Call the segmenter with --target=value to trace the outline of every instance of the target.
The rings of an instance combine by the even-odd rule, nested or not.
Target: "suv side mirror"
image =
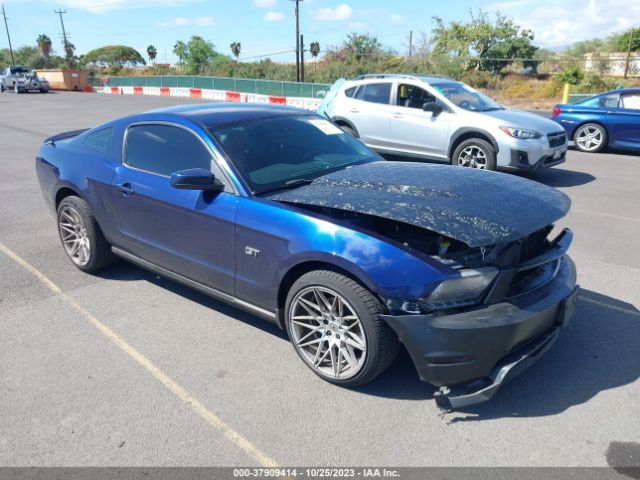
[[[426,112],[432,112],[433,116],[435,117],[439,115],[443,112],[443,108],[441,105],[434,101],[428,101],[430,102],[425,102],[422,107],[422,109]]]
[[[173,172],[170,179],[171,186],[177,189],[212,191],[219,192],[224,190],[224,184],[215,178],[214,174],[208,170],[200,168],[190,169]]]

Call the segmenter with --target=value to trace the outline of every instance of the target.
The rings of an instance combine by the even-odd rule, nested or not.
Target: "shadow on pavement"
[[[593,182],[596,178],[591,174],[558,168],[552,168],[536,172],[517,172],[515,174],[523,178],[539,182],[552,187],[572,187],[584,185],[588,183]]]
[[[632,383],[640,379],[640,311],[631,304],[587,290],[582,290],[578,304],[576,314],[557,342],[547,354],[520,376],[507,383],[490,402],[446,415],[449,422],[486,420],[505,417],[532,417],[558,414],[575,405],[585,403],[602,391]],[[181,296],[282,339],[288,341],[287,334],[275,325],[250,314],[169,280],[162,278],[123,261],[101,273],[102,278],[120,281],[146,280]],[[353,390],[366,395],[411,400],[432,400],[435,388],[419,380],[411,359],[402,347],[398,358],[391,367],[371,383]],[[292,348],[291,361],[299,361]]]

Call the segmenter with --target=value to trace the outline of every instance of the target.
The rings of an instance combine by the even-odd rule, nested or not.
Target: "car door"
[[[348,118],[355,126],[361,139],[369,146],[383,148],[389,146],[390,106],[392,83],[391,81],[368,83],[360,85],[347,106],[347,112]]]
[[[640,146],[640,91],[621,93],[618,107],[609,109],[608,113],[610,128],[610,140],[617,143],[621,147],[632,147],[636,148]]]
[[[430,112],[425,112],[422,108],[426,102],[437,102],[436,97],[425,89],[409,82],[400,82],[396,85],[393,105],[391,109],[390,132],[390,141],[393,148],[407,153],[427,156],[431,158],[447,160],[447,150],[450,127],[453,115],[445,105],[441,104],[443,110],[438,116]]]
[[[124,247],[132,254],[156,265],[228,294],[233,294],[235,271],[235,221],[238,199],[230,183],[217,165],[211,150],[195,132],[183,126],[167,123],[140,123],[130,125],[125,134],[122,164],[117,167],[112,186],[112,198]],[[212,170],[215,176],[225,184],[225,190],[219,193],[175,189],[170,184],[170,173],[190,168],[203,168]]]

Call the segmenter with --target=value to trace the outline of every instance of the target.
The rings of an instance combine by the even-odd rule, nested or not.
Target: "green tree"
[[[582,71],[579,67],[575,66],[569,66],[562,71],[558,76],[558,79],[561,83],[566,84],[576,85],[580,83],[583,79],[584,75]]]
[[[155,46],[151,45],[150,44],[147,48],[147,54],[150,61],[150,62],[155,63],[155,59],[157,55],[157,50]]]
[[[467,22],[451,22],[447,24],[440,18],[434,17],[435,25],[432,36],[434,56],[451,57],[459,61],[463,69],[468,70],[475,69],[499,73],[508,65],[519,59],[532,59],[538,49],[532,43],[535,36],[531,30],[523,29],[498,11],[492,19],[486,12],[479,10],[477,14],[471,13],[471,19]],[[535,62],[523,62],[525,66],[535,65]]]
[[[214,45],[199,36],[192,36],[187,45],[187,50],[185,59],[186,63],[186,73],[190,75],[196,75],[201,73],[205,66],[209,64],[215,57],[220,55],[215,49]]]
[[[239,42],[233,42],[230,44],[230,48],[233,54],[236,58],[236,60],[239,56],[241,52],[241,43]]]
[[[187,55],[187,51],[188,49],[186,43],[182,41],[177,41],[175,45],[174,46],[173,53],[178,57],[180,65],[184,65],[184,62]]]
[[[369,34],[349,33],[343,43],[342,48],[347,62],[360,62],[369,60],[370,61],[376,60],[385,53],[383,46],[380,42],[377,37]]]
[[[310,43],[310,52],[313,58],[316,58],[319,54],[321,49],[320,46],[319,42],[315,41]]]
[[[631,38],[631,50],[635,52],[636,51],[640,51],[640,28],[634,28],[636,29],[631,29],[624,33],[618,36],[617,43],[617,49],[622,52],[628,51],[630,38]]]
[[[117,45],[111,45],[89,51],[82,57],[83,63],[90,64],[99,64],[113,67],[134,66],[139,64],[143,65],[147,64],[139,52],[132,48],[127,46]]]
[[[49,60],[52,52],[52,42],[50,38],[45,34],[40,34],[37,38],[36,42],[41,55],[46,59]]]

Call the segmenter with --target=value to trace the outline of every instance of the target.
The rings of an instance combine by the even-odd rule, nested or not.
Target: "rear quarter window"
[[[87,149],[101,153],[108,153],[110,148],[112,136],[112,128],[110,127],[94,132],[92,132],[85,136],[82,141],[82,146]]]

